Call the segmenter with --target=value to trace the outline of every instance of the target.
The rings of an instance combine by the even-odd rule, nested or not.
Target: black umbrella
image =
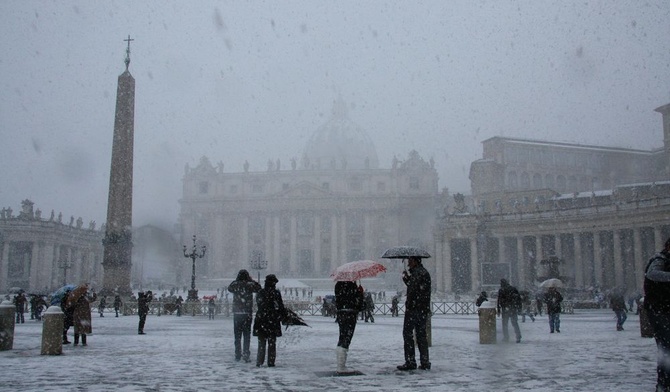
[[[427,252],[419,247],[409,246],[396,246],[386,250],[380,258],[397,259],[406,259],[410,257],[426,258],[430,258],[432,256]]]
[[[286,330],[289,326],[293,325],[298,326],[309,326],[299,315],[292,310],[287,308],[285,308],[285,315],[283,319],[282,318],[282,323],[286,326]]]

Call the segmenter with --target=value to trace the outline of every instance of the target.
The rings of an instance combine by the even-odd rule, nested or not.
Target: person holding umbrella
[[[409,271],[403,271],[402,278],[407,287],[407,297],[405,305],[405,312],[403,326],[404,351],[405,363],[396,367],[398,370],[405,371],[416,369],[417,365],[415,358],[414,334],[415,335],[420,355],[420,364],[419,368],[423,370],[430,370],[431,364],[429,360],[429,352],[426,327],[428,319],[431,313],[431,279],[430,275],[421,262],[421,257],[411,256],[408,260]]]
[[[274,367],[276,358],[276,338],[282,336],[281,325],[282,319],[286,316],[286,312],[280,291],[276,289],[277,277],[273,274],[266,275],[264,287],[258,293],[256,297],[257,311],[254,321],[253,332],[253,336],[258,336],[258,345],[256,365],[258,367],[262,366],[265,361],[266,347],[267,344],[267,367]]]
[[[98,298],[94,290],[89,296],[89,287],[88,283],[84,283],[71,291],[67,298],[69,308],[72,308],[74,331],[74,346],[78,345],[80,336],[81,336],[82,347],[87,345],[87,334],[92,334],[92,321],[90,303],[95,301]]]
[[[357,321],[357,313],[364,309],[364,298],[363,293],[354,281],[337,281],[335,285],[335,302],[337,310],[337,319],[339,330],[339,336],[336,350],[337,362],[337,373],[347,373],[346,362],[349,348],[354,332]]]

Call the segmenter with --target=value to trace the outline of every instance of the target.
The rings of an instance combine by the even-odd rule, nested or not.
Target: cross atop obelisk
[[[132,40],[129,34],[127,39],[124,39],[125,42],[127,42],[126,56],[125,60],[126,70],[127,72],[129,67],[130,61],[130,42],[135,40],[133,38]]]

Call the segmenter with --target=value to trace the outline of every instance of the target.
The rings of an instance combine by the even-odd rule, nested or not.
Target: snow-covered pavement
[[[363,376],[341,377],[318,377],[317,372],[334,370],[337,327],[332,318],[313,316],[304,317],[311,327],[290,327],[278,341],[278,355],[276,368],[256,368],[254,363],[234,362],[232,318],[209,320],[204,316],[149,316],[145,330],[148,335],[137,335],[138,316],[115,317],[109,313],[103,318],[93,315],[93,335],[89,337],[87,347],[66,345],[61,356],[40,356],[42,324],[31,320],[16,326],[13,350],[0,352],[0,390],[13,391],[333,391],[503,391],[654,391],[656,347],[653,339],[640,337],[638,316],[630,315],[623,332],[616,332],[613,312],[609,310],[582,310],[561,315],[561,334],[550,334],[546,316],[520,324],[523,338],[521,343],[486,345],[479,344],[477,315],[444,315],[432,317],[431,371],[395,372],[395,366],[403,362],[401,329],[402,317],[377,316],[374,324],[359,322],[351,346],[347,365],[363,372]],[[252,337],[252,359],[255,359],[256,339]],[[498,318],[498,338],[500,342],[500,323]]]

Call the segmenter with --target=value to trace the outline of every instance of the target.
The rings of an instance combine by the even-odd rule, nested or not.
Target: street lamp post
[[[187,246],[184,244],[183,249],[184,257],[192,259],[192,271],[191,288],[188,293],[187,301],[198,301],[197,291],[195,288],[195,262],[197,258],[203,258],[206,252],[206,246],[202,245],[200,254],[198,253],[196,243],[196,235],[193,235],[193,243],[191,253],[187,253]]]
[[[254,251],[253,253],[254,255],[251,261],[251,268],[258,271],[258,281],[260,284],[260,271],[267,268],[268,262],[267,260],[262,260],[261,253],[260,251]]]

